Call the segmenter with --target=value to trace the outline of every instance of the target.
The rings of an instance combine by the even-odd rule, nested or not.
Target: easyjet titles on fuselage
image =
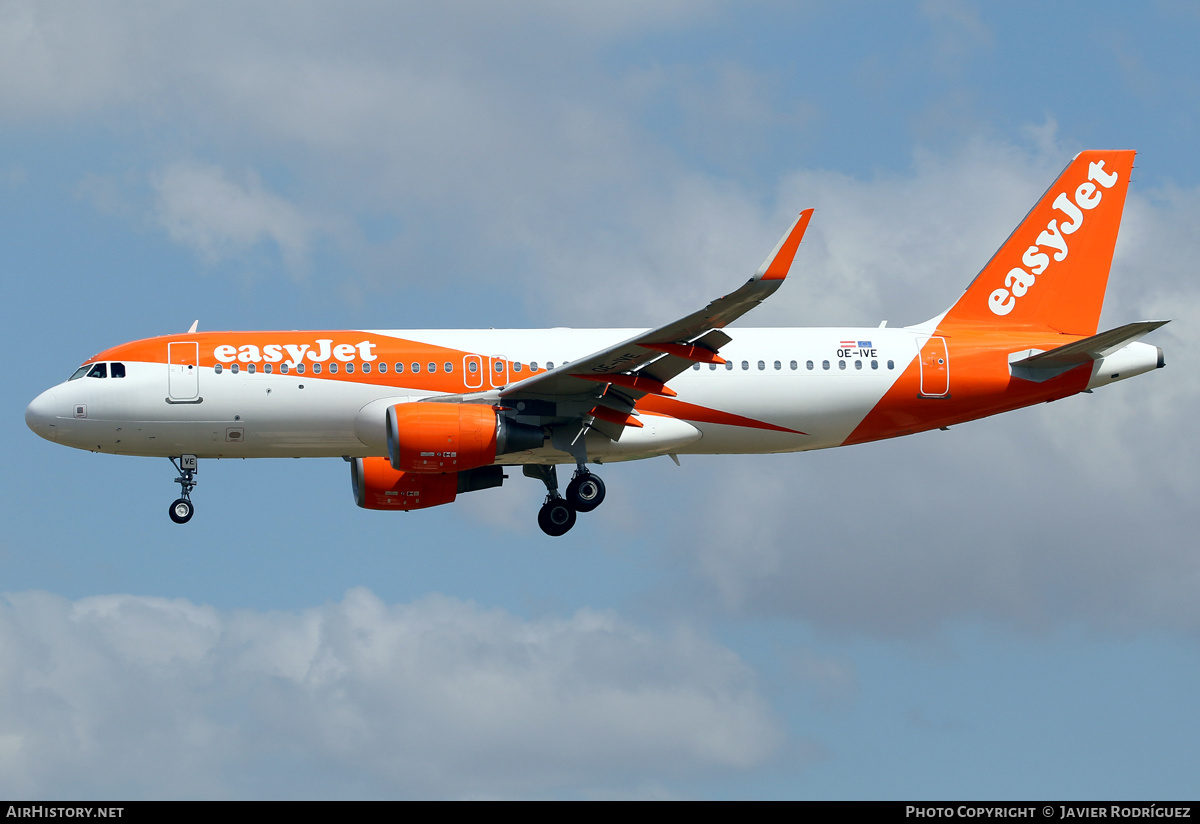
[[[276,363],[285,362],[293,367],[305,359],[315,363],[323,363],[332,359],[344,363],[360,360],[370,363],[379,359],[370,351],[379,345],[367,340],[354,344],[334,344],[332,339],[317,339],[314,346],[308,343],[296,344],[268,344],[260,346],[253,344],[222,344],[214,347],[213,354],[216,361],[223,363]]]

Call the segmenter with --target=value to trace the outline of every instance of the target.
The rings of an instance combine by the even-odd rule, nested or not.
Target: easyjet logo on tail
[[[1052,219],[1037,238],[1035,245],[1029,246],[1022,256],[1024,267],[1013,267],[1004,278],[1005,287],[994,290],[988,297],[988,307],[996,316],[1008,315],[1015,307],[1019,298],[1023,297],[1052,264],[1051,254],[1055,263],[1066,259],[1069,251],[1067,237],[1081,228],[1088,213],[1101,203],[1104,189],[1109,189],[1118,181],[1119,175],[1115,172],[1105,172],[1104,160],[1089,163],[1087,181],[1077,187],[1072,198],[1065,192],[1060,192],[1052,203],[1052,208],[1064,214],[1067,220]]]

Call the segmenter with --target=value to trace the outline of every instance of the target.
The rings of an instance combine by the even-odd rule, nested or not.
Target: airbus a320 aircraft
[[[354,501],[367,510],[413,510],[450,503],[461,493],[500,486],[512,466],[545,483],[547,494],[537,520],[547,535],[562,535],[604,500],[605,488],[588,464],[687,454],[794,452],[854,444],[939,428],[1083,392],[1164,366],[1162,349],[1137,341],[1167,321],[1140,321],[1096,334],[1134,156],[1133,151],[1089,151],[1078,154],[952,306],[927,322],[905,328],[728,328],[730,324],[775,292],[788,274],[813,210],[803,212],[754,275],[738,289],[679,320],[651,330],[602,329],[255,332],[196,332],[132,341],[97,354],[27,407],[26,422],[33,431],[52,442],[99,452],[171,458],[182,493],[168,511],[177,524],[190,521],[198,458],[342,457],[350,462]],[[576,466],[563,496],[558,489],[557,464]]]

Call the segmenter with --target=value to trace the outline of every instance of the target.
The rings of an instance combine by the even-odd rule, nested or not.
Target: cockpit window
[[[74,380],[82,377],[86,374],[90,367],[90,365],[85,365],[78,368],[71,376],[68,380]]]
[[[98,363],[93,365],[87,375],[90,378],[107,378],[107,363]]]
[[[123,378],[126,376],[125,365],[119,362],[113,362],[111,365],[111,378]]]

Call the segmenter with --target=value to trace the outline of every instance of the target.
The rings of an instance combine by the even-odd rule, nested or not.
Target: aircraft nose
[[[46,390],[38,396],[26,407],[25,419],[28,427],[39,436],[52,441],[56,440],[56,420],[57,402],[53,390]]]

